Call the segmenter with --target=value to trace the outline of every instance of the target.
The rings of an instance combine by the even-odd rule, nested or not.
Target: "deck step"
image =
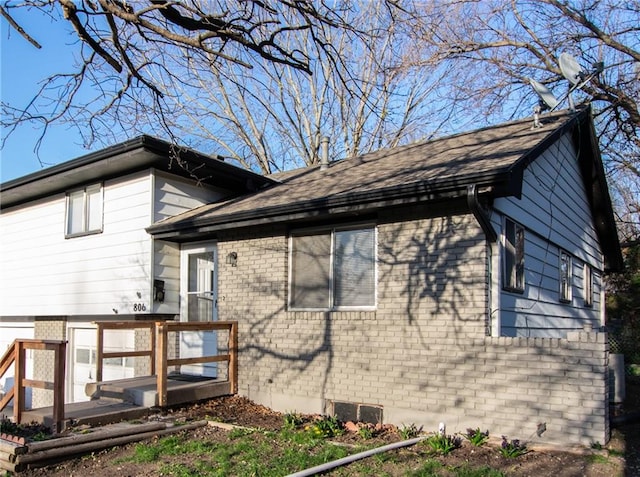
[[[157,382],[155,376],[147,376],[104,382],[86,384],[85,393],[93,400],[98,399],[115,399],[149,408],[158,406]],[[167,379],[167,405],[171,406],[231,394],[231,387],[229,381],[197,376],[183,375],[170,375]]]

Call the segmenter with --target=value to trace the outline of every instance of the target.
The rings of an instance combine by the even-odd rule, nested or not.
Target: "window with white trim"
[[[101,184],[95,184],[81,189],[68,192],[66,196],[66,223],[65,236],[69,237],[102,232],[103,220],[103,193]]]
[[[309,232],[295,232],[291,234],[290,275],[290,309],[301,309],[328,310],[335,309],[373,309],[376,305],[376,229],[372,227],[333,229]]]
[[[572,298],[572,262],[571,257],[566,251],[560,250],[559,267],[559,271],[560,301],[566,302],[570,302]]]
[[[593,307],[593,282],[594,284],[593,275],[593,269],[589,264],[585,263],[584,265],[583,280],[584,306],[587,307]]]
[[[525,287],[524,266],[524,248],[525,242],[524,227],[505,217],[504,232],[504,245],[503,250],[504,254],[503,267],[503,288],[509,291],[523,292]]]

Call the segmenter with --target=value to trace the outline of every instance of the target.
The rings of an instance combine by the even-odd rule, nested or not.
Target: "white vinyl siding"
[[[154,178],[149,170],[104,182],[101,187],[102,211],[100,219],[102,234],[81,234],[65,240],[67,212],[67,193],[62,193],[11,209],[4,210],[0,217],[0,247],[0,315],[112,315],[132,313],[141,305],[146,312],[177,313],[179,282],[179,250],[177,245],[159,242],[156,246],[145,230],[155,218],[160,219],[218,199],[223,191],[166,176]],[[154,303],[151,296],[153,279],[164,279],[167,295],[164,303]],[[97,215],[86,215],[91,229],[96,225]]]
[[[375,227],[352,229],[333,229],[307,233],[302,232],[291,234],[291,248],[290,309],[364,309],[376,307],[376,238]]]
[[[2,252],[0,258],[0,315],[43,315],[104,314],[131,313],[135,304],[143,304],[149,307],[150,282],[151,239],[144,229],[150,225],[151,208],[150,177],[146,172],[103,183],[103,234],[79,236],[68,241],[59,230],[65,219],[65,193],[5,211],[0,215]]]
[[[153,217],[155,222],[190,210],[223,198],[225,194],[224,190],[203,185],[199,185],[194,182],[157,173],[154,179],[154,196]],[[154,251],[153,278],[164,281],[165,285],[165,299],[162,303],[154,302],[153,313],[179,313],[180,267],[180,245],[173,243],[156,240],[153,247]]]
[[[503,198],[495,200],[494,207],[497,212],[492,218],[495,229],[501,227],[505,217],[522,225],[525,231],[525,261],[524,278],[526,286],[523,294],[499,292],[499,313],[500,335],[512,336],[564,337],[568,331],[582,328],[588,322],[596,326],[600,321],[601,293],[600,272],[603,268],[603,261],[573,145],[569,136],[564,136],[531,164],[525,171],[522,198]],[[559,299],[560,281],[560,254],[562,249],[571,256],[572,296],[583,296],[582,263],[592,267],[594,273],[593,290],[593,306],[585,307],[580,299],[562,303]]]
[[[154,240],[154,279],[161,280],[164,282],[165,294],[163,302],[154,302],[153,313],[179,313],[180,268],[180,248],[179,244],[158,240]]]
[[[162,174],[157,174],[155,178],[154,197],[154,221],[158,221],[219,200],[228,194],[224,190],[203,185],[199,185],[192,181],[182,180],[175,178],[168,177]]]

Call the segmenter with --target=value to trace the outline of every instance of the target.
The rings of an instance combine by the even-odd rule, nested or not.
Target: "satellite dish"
[[[545,86],[537,81],[533,79],[529,79],[530,84],[538,95],[540,99],[548,108],[552,110],[556,108],[559,103],[550,90]]]
[[[546,109],[555,110],[563,99],[568,99],[569,103],[569,110],[575,110],[572,95],[573,91],[581,88],[604,70],[604,62],[598,62],[593,64],[593,70],[590,72],[585,72],[574,57],[567,53],[562,53],[559,58],[559,65],[563,76],[568,80],[571,85],[568,92],[560,101],[556,99],[550,90],[544,85],[533,79],[528,79],[531,85],[539,97],[539,103],[534,109],[534,128],[541,127],[542,125],[539,119],[539,114]]]
[[[574,86],[575,86],[584,78],[585,74],[583,70],[574,57],[567,53],[563,52],[559,58],[559,65],[562,73],[565,78]]]

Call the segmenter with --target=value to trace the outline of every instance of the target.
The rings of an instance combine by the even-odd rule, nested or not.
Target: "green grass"
[[[607,464],[609,461],[608,457],[602,455],[594,454],[593,455],[589,455],[587,458],[590,463],[595,464]]]
[[[211,442],[204,440],[188,440],[186,435],[174,435],[161,438],[154,442],[135,445],[132,456],[118,461],[152,465],[153,471],[160,475],[179,477],[251,477],[278,477],[339,459],[375,446],[371,443],[353,448],[334,445],[310,430],[286,428],[278,432],[261,430],[249,431],[241,429],[228,432],[225,442]],[[418,467],[405,472],[405,477],[504,477],[501,472],[485,467],[475,469],[465,465],[457,467],[448,466],[425,456]],[[331,476],[389,476],[388,469],[401,464],[403,457],[394,452],[380,454],[333,470]],[[176,458],[184,455],[184,459]]]
[[[162,438],[152,444],[147,443],[135,445],[133,456],[126,459],[120,459],[120,462],[151,463],[155,462],[159,464],[158,470],[160,474],[181,477],[201,476],[206,477],[239,476],[237,477],[251,476],[276,477],[342,458],[350,454],[348,449],[330,444],[308,432],[286,429],[278,433],[272,432],[237,430],[231,431],[228,435],[230,442],[221,444],[203,441],[190,441],[181,436],[171,436]],[[162,463],[162,457],[177,455],[189,455],[189,463]]]
[[[615,449],[610,449],[608,450],[609,456],[620,457],[624,457],[626,452]]]
[[[405,477],[439,477],[443,476],[460,477],[505,477],[502,472],[486,467],[474,469],[466,465],[459,467],[448,467],[433,459],[427,459],[419,469],[407,473]]]
[[[141,444],[137,444],[134,449],[134,456],[131,460],[138,463],[145,463],[154,462],[164,455],[172,455],[189,454],[202,455],[208,453],[214,448],[215,444],[202,441],[186,441],[184,437],[178,436],[171,436],[160,439],[154,446],[147,443]]]

